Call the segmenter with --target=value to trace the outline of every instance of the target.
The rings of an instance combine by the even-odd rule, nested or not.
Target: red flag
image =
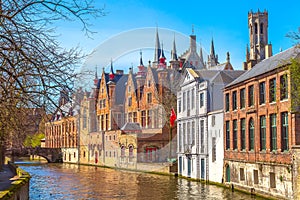
[[[171,109],[170,122],[170,126],[173,127],[174,125],[174,123],[176,119],[176,114],[174,110],[174,108]]]

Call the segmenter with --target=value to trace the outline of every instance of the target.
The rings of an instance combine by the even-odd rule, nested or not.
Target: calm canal
[[[231,192],[230,190],[211,185],[208,185],[171,176],[165,176],[142,173],[118,170],[89,166],[80,166],[68,164],[24,164],[18,163],[20,167],[30,173],[32,177],[30,183],[30,199],[99,199],[131,199],[129,200],[138,199],[154,199],[156,200],[161,199],[165,200],[172,199],[232,199],[236,200],[255,199],[249,195],[237,192]]]

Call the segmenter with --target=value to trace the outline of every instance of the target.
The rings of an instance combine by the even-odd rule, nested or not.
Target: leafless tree
[[[78,21],[82,24],[82,29],[89,37],[92,33],[89,22],[92,17],[96,18],[105,15],[104,8],[95,8],[93,0],[4,0],[0,0],[0,104],[0,151],[3,150],[7,137],[11,131],[20,128],[21,115],[17,115],[16,111],[24,107],[28,108],[43,107],[49,111],[53,111],[57,106],[57,98],[62,88],[66,88],[70,91],[72,91],[74,79],[78,76],[74,71],[76,66],[80,64],[81,60],[84,56],[77,47],[68,50],[61,47],[57,41],[57,34],[54,27],[56,22],[61,20],[74,21]]]

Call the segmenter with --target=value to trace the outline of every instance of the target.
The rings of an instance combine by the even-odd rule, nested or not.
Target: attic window
[[[190,80],[190,77],[187,73],[186,78],[188,80]]]
[[[152,93],[147,93],[147,103],[152,103]]]

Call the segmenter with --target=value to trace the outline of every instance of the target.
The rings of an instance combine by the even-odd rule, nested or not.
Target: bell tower
[[[249,51],[247,46],[246,55],[246,62],[244,65],[245,70],[247,70],[251,69],[254,65],[268,57],[272,56],[272,49],[271,44],[268,44],[268,13],[267,11],[261,12],[259,10],[256,12],[251,12],[253,11],[248,12],[248,25],[249,33],[250,45],[250,49]]]

